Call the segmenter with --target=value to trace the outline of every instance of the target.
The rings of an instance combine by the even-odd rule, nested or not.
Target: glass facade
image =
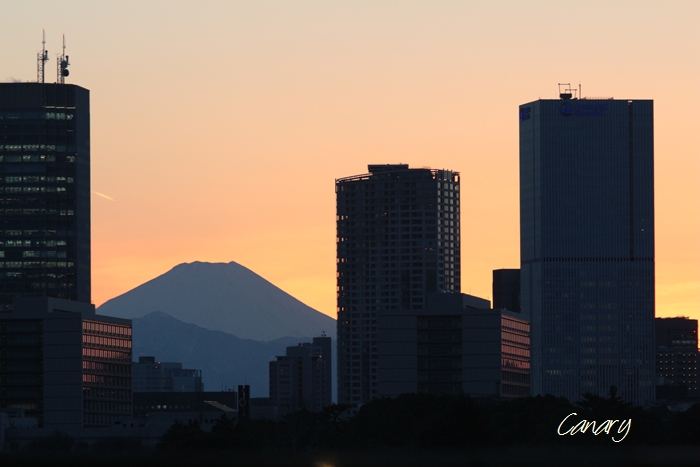
[[[130,326],[92,320],[83,320],[82,348],[83,360],[83,372],[82,376],[83,390],[83,426],[102,426],[113,425],[118,418],[129,418],[132,414],[131,386],[132,344],[131,336],[132,330]]]
[[[89,91],[74,85],[28,83],[1,83],[0,91],[0,312],[11,312],[13,296],[47,296],[90,303],[90,154]]]
[[[502,365],[501,398],[526,397],[530,395],[530,327],[528,322],[505,315],[501,315],[501,345]]]
[[[369,173],[336,180],[337,212],[337,270],[339,403],[360,406],[378,395],[377,365],[377,315],[386,310],[423,310],[426,306],[426,293],[439,290],[460,292],[460,251],[459,174],[451,171],[428,169],[409,169],[407,165],[369,165]]]
[[[532,346],[532,394],[554,394],[577,402],[585,392],[607,396],[611,386],[618,386],[618,395],[640,406],[654,401],[654,255],[653,102],[646,100],[574,100],[540,100],[520,106],[521,307],[524,317],[530,319]]]

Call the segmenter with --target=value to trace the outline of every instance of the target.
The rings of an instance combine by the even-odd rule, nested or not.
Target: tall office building
[[[558,100],[538,100],[520,106],[521,307],[524,318],[531,321],[531,394],[552,394],[576,401],[585,393],[608,394],[611,386],[618,386],[618,395],[631,402],[642,405],[654,401],[654,309],[655,303],[653,133],[653,102],[648,100],[575,99],[567,92]]]
[[[88,90],[74,85],[33,83],[1,83],[0,91],[0,313],[11,311],[13,296],[45,296],[90,303],[91,299],[90,258],[90,123]]]
[[[336,180],[337,212],[337,282],[338,318],[338,402],[356,407],[378,396],[377,319],[386,310],[423,310],[427,305],[427,293],[437,291],[460,292],[460,251],[459,174],[451,171],[422,168],[409,168],[407,164],[369,165],[369,173]]]

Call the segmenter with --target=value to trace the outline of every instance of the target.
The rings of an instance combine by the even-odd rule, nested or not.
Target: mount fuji
[[[334,319],[313,309],[275,286],[250,270],[234,262],[226,263],[193,262],[177,265],[169,271],[129,291],[106,302],[97,309],[98,314],[130,319],[141,318],[153,312],[162,312],[184,323],[193,324],[212,331],[220,331],[245,339],[260,341],[270,341],[286,337],[305,338],[325,334],[335,339],[336,333],[336,323]]]

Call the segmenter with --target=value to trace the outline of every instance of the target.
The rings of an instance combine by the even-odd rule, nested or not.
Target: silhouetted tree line
[[[663,445],[700,444],[700,403],[685,412],[675,413],[661,407],[647,410],[624,403],[613,387],[608,397],[586,394],[580,402],[573,404],[563,398],[540,396],[500,402],[472,398],[463,395],[454,397],[419,394],[406,394],[393,399],[379,399],[364,405],[355,417],[347,419],[342,416],[347,406],[332,405],[319,413],[302,411],[287,415],[279,421],[263,420],[242,420],[236,423],[222,417],[208,433],[196,423],[175,423],[162,438],[158,446],[162,450],[224,450],[253,453],[287,452],[306,453],[321,450],[365,450],[415,448],[461,449],[493,446],[614,444],[610,434],[593,435],[590,429],[585,433],[559,436],[556,429],[567,415],[576,413],[567,428],[582,420],[595,421],[599,424],[607,420],[633,420],[628,435],[620,442],[626,445]],[[617,424],[611,431],[618,440]]]

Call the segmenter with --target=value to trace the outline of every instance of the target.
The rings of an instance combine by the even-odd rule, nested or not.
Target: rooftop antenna
[[[62,55],[58,57],[57,64],[57,82],[61,84],[65,84],[65,77],[69,75],[69,70],[66,68],[70,65],[69,61],[69,57],[65,53],[66,46],[65,43],[65,34],[63,34],[63,51]]]
[[[576,96],[575,98],[576,89],[571,88],[571,84],[569,83],[558,83],[559,89],[559,95],[561,99],[566,100],[572,99],[572,96],[575,100]],[[566,86],[565,87],[562,93],[562,86]]]
[[[45,50],[45,31],[46,30],[42,29],[42,51],[37,54],[37,83],[45,83],[45,62],[49,60],[48,57],[48,51]]]

